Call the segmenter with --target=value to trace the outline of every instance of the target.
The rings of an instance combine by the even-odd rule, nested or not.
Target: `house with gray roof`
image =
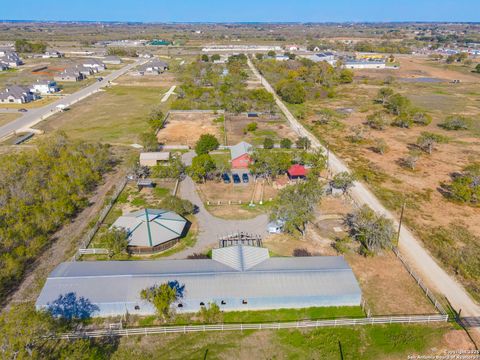
[[[104,56],[103,63],[106,64],[111,64],[118,65],[122,63],[122,62],[121,58],[117,56],[110,55],[105,57]]]
[[[6,64],[7,66],[11,68],[15,68],[21,65],[23,65],[23,62],[15,51],[4,50],[0,52],[0,63]]]
[[[263,310],[290,308],[299,308],[333,306],[359,306],[361,302],[361,290],[351,268],[342,256],[295,257],[270,257],[268,249],[242,245],[213,249],[211,259],[136,261],[118,261],[68,262],[60,264],[49,276],[36,302],[36,309],[44,309],[61,296],[70,293],[75,293],[77,298],[83,297],[99,308],[92,316],[107,317],[127,314],[144,315],[151,315],[155,313],[154,307],[148,302],[141,299],[140,294],[141,290],[168,282],[177,282],[183,288],[182,295],[172,306],[178,312],[196,312],[210,303],[216,303],[222,311]]]
[[[4,91],[0,92],[0,103],[14,103],[21,104],[30,102],[36,100],[37,96],[33,93],[31,91],[29,87],[16,85],[7,86],[7,87]]]
[[[54,75],[54,79],[55,81],[64,82],[75,82],[83,80],[85,77],[77,68],[73,67],[72,68],[68,68],[63,71],[55,76]]]
[[[129,252],[138,253],[153,253],[165,250],[171,247],[177,243],[181,237],[185,236],[188,229],[188,221],[184,218],[174,212],[168,210],[148,209],[143,209],[119,217],[111,227],[126,229],[128,238],[128,248]]]
[[[158,75],[164,72],[168,69],[168,64],[165,62],[157,59],[153,59],[142,65],[140,65],[137,69],[139,74],[144,75]]]
[[[92,69],[93,71],[97,73],[105,70],[106,68],[106,66],[101,60],[97,59],[85,59],[81,64],[83,67]]]

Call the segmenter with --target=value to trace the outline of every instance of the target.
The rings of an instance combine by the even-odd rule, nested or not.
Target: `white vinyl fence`
[[[255,330],[301,329],[327,327],[367,325],[380,324],[390,324],[397,323],[404,324],[423,323],[444,322],[448,321],[448,315],[421,315],[419,316],[406,316],[376,317],[352,319],[321,320],[313,321],[302,321],[275,323],[241,324],[190,325],[141,328],[111,329],[80,332],[62,334],[57,338],[67,339],[90,338],[94,338],[110,336],[125,336],[146,335],[176,333],[184,333],[214,331],[232,331]]]

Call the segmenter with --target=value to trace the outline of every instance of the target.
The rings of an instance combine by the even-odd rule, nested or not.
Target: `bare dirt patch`
[[[134,75],[128,73],[118,78],[115,82],[121,85],[134,86],[157,87],[170,87],[174,85],[178,85],[175,74],[168,71],[159,75],[146,75],[142,76]]]
[[[233,145],[239,142],[244,141],[248,142],[254,145],[262,144],[265,137],[269,137],[278,142],[281,138],[288,138],[292,140],[298,139],[296,135],[290,128],[286,122],[282,117],[271,117],[266,115],[258,117],[249,117],[245,115],[226,115],[226,123],[227,139],[228,145]],[[257,123],[257,129],[252,132],[245,132],[246,125],[253,122]]]
[[[191,112],[171,112],[165,127],[160,130],[157,135],[158,141],[163,144],[188,145],[193,147],[202,134],[212,134],[216,136],[220,143],[223,143],[223,135],[222,131],[223,125],[222,121],[217,123],[213,121],[218,118],[218,114],[211,113]]]

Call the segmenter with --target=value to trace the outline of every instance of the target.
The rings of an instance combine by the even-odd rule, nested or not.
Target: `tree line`
[[[2,156],[0,164],[0,291],[2,301],[11,287],[21,279],[27,265],[37,257],[48,243],[51,234],[88,204],[88,197],[102,178],[102,174],[112,167],[111,155],[108,147],[104,145],[83,143],[70,140],[64,134],[59,133],[43,141],[34,149]]]

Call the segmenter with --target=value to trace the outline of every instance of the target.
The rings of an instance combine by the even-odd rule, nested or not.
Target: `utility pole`
[[[400,235],[403,219],[404,213],[406,205],[406,198],[404,198],[403,201],[399,223],[398,231],[397,236],[397,247],[399,244]]]

